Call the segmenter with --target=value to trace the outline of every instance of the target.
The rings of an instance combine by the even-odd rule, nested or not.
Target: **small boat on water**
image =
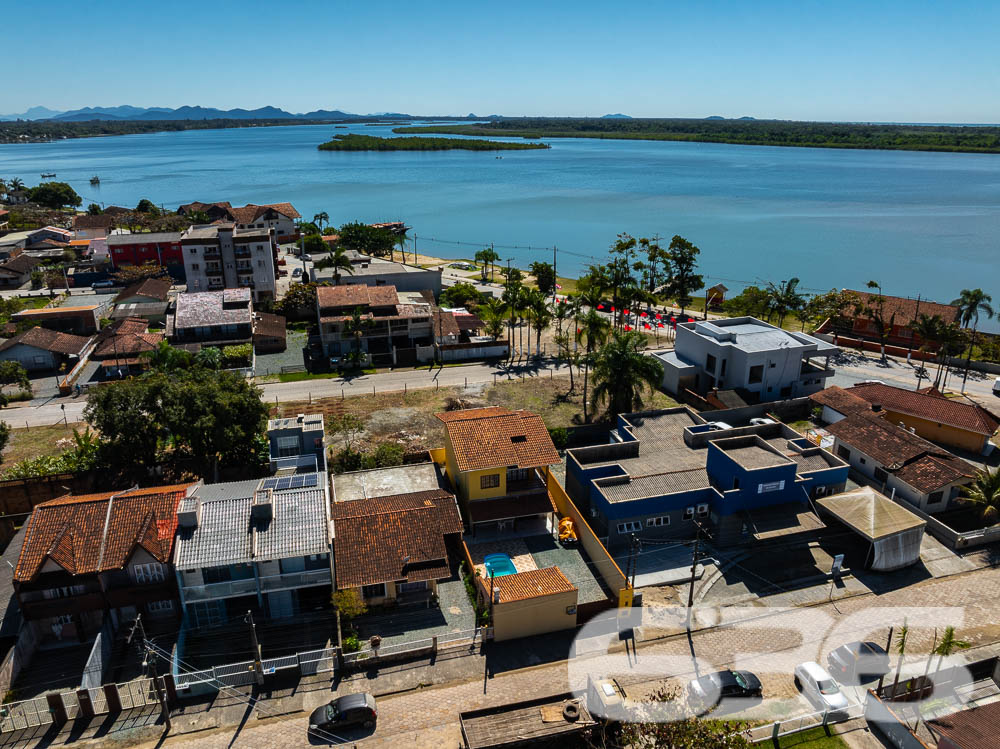
[[[40,174],[41,178],[52,178],[56,177],[56,173],[44,173]]]
[[[91,178],[90,179],[90,184],[93,185],[99,185],[100,183],[100,178],[96,175]]]

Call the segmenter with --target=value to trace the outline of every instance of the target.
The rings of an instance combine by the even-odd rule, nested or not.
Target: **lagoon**
[[[40,144],[0,145],[0,176],[37,184],[41,173],[54,172],[89,202],[133,206],[144,196],[171,209],[183,202],[229,200],[234,204],[291,201],[306,218],[325,210],[332,222],[402,220],[414,228],[419,252],[448,257],[469,257],[486,243],[494,242],[501,257],[523,267],[534,260],[550,260],[557,245],[559,275],[577,275],[591,262],[602,261],[619,231],[641,236],[682,234],[702,249],[701,266],[709,282],[724,281],[729,288],[798,276],[807,290],[862,286],[868,279],[879,279],[887,293],[951,300],[962,288],[980,286],[1000,297],[1000,155],[766,147],[701,143],[572,139],[551,139],[551,149],[534,151],[324,152],[315,147],[335,134],[391,135],[391,125],[357,125],[341,128],[328,125],[201,130],[68,140]],[[100,186],[88,184],[92,175],[100,176]]]

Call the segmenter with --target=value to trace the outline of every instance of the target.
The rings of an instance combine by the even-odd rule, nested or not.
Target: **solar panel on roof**
[[[261,489],[274,489],[278,481],[278,478],[269,478],[264,481],[261,485]]]
[[[303,485],[303,477],[298,475],[292,477],[292,482],[291,480],[290,488],[301,488]]]
[[[318,482],[317,476],[314,474],[310,474],[303,476],[303,487],[310,487],[317,486]]]
[[[280,479],[279,478],[276,488],[277,491],[283,491],[289,489],[291,485],[291,477],[284,477]]]

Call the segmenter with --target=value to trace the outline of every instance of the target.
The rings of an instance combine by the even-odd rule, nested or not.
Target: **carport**
[[[869,544],[864,567],[877,571],[892,571],[911,565],[919,560],[921,544],[926,524],[924,520],[898,503],[869,487],[862,487],[855,490],[815,500],[821,511],[828,513],[866,540]]]

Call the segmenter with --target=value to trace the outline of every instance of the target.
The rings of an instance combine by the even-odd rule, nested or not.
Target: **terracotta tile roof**
[[[428,580],[445,578],[450,575],[445,535],[462,533],[463,526],[454,498],[446,492],[432,491],[405,495],[338,502],[332,506],[336,587],[340,589],[387,582]]]
[[[163,333],[153,333],[148,331],[148,322],[141,318],[124,318],[112,324],[101,333],[101,341],[96,348],[93,355],[97,359],[103,359],[108,357],[125,358],[155,349],[164,338]]]
[[[970,478],[975,474],[972,466],[959,458],[927,454],[918,458],[895,472],[896,477],[924,493],[929,493],[965,478]]]
[[[232,207],[230,202],[224,201],[209,203],[198,201],[194,201],[188,204],[183,204],[178,207],[178,212],[183,214],[194,211],[198,211],[203,212],[212,207],[223,209],[229,209]]]
[[[868,455],[908,484],[925,493],[936,490],[966,476],[971,477],[974,473],[972,465],[906,430],[888,422],[876,413],[855,413],[842,420],[826,427],[829,432],[833,434],[847,447],[856,449]]]
[[[1000,702],[993,702],[961,710],[955,713],[926,721],[927,725],[936,736],[944,737],[948,743],[939,743],[938,746],[959,747],[963,749],[997,749],[997,738],[1000,734]]]
[[[955,427],[987,436],[992,436],[1000,426],[1000,419],[985,408],[968,402],[945,398],[938,391],[928,392],[919,392],[877,383],[863,383],[854,386],[845,392],[863,399],[869,403],[881,405],[884,409]]]
[[[74,216],[73,225],[73,229],[110,229],[113,225],[114,217],[106,213],[97,215],[81,214]]]
[[[317,300],[320,308],[364,307],[373,306],[378,307],[398,305],[398,298],[396,287],[392,285],[378,286],[370,286],[359,284],[337,286],[323,286],[317,287]]]
[[[436,307],[434,311],[433,331],[435,336],[448,336],[450,335],[459,336],[461,331],[459,327],[454,313],[444,311]]]
[[[54,331],[39,327],[33,327],[3,342],[0,346],[0,352],[5,351],[19,344],[23,344],[54,353],[79,355],[89,342],[90,338]]]
[[[494,467],[507,467],[534,468],[559,463],[561,459],[541,418],[536,414],[524,410],[512,411],[498,407],[477,408],[436,414],[446,427],[459,471],[471,471]]]
[[[476,331],[480,330],[485,326],[484,322],[475,315],[467,312],[465,313],[453,313],[457,324],[461,331]]]
[[[147,278],[126,288],[116,296],[113,303],[117,304],[126,299],[136,296],[143,296],[152,298],[162,302],[167,301],[172,282],[169,278]]]
[[[554,567],[532,570],[493,578],[492,583],[495,596],[499,592],[499,604],[507,603],[556,594],[571,592],[578,590],[569,581],[558,567]]]
[[[270,210],[273,210],[291,219],[301,218],[301,216],[290,203],[285,202],[281,203],[257,205],[255,204],[250,204],[240,207],[229,207],[229,213],[236,222],[242,224],[251,224]]]
[[[857,395],[838,386],[831,386],[809,396],[810,400],[817,404],[827,406],[840,413],[846,415],[855,412],[866,412],[871,410],[871,404]]]
[[[884,314],[886,321],[895,313],[894,324],[905,326],[913,322],[919,314],[938,315],[946,322],[957,322],[959,311],[957,307],[922,299],[918,302],[914,299],[883,295],[884,305]],[[874,306],[877,295],[864,291],[846,290],[858,297],[863,305]],[[847,315],[853,315],[853,307],[848,307]],[[863,312],[856,317],[865,318]]]
[[[285,338],[287,334],[286,327],[286,318],[282,316],[263,312],[255,313],[256,323],[254,330],[254,337]]]
[[[22,253],[22,254],[8,260],[0,265],[0,271],[9,272],[21,275],[28,273],[36,267],[41,261],[37,258]]]
[[[24,543],[13,579],[22,582],[29,581],[35,577],[49,558],[72,574],[79,575],[121,569],[137,548],[141,547],[161,563],[169,563],[177,525],[176,510],[180,501],[194,484],[179,484],[166,486],[82,495],[69,495],[36,505],[28,522]]]

